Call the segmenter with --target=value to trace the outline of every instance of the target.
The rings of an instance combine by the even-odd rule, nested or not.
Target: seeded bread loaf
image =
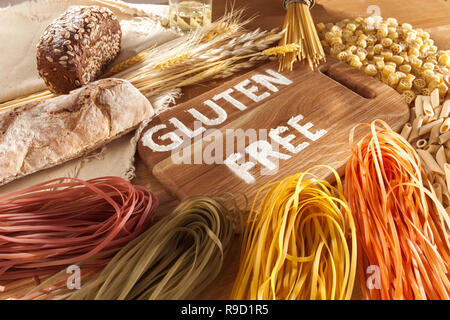
[[[113,79],[105,79],[89,84],[82,88],[73,91],[68,95],[63,95],[41,102],[33,102],[4,113],[0,113],[0,185],[37,171],[51,167],[81,156],[134,129],[143,121],[151,117],[155,113],[150,103],[135,87],[125,80]]]
[[[114,59],[120,51],[122,33],[119,22],[116,17],[109,9],[97,6],[81,7],[71,7],[59,18],[46,28],[37,46],[37,66],[39,73],[51,91],[57,93],[68,93],[72,90],[97,79]]]

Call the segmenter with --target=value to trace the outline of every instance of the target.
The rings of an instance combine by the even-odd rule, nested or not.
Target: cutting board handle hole
[[[373,79],[366,75],[361,71],[353,68],[344,63],[339,63],[335,64],[329,65],[324,65],[319,67],[319,71],[323,74],[354,92],[360,96],[366,99],[374,99],[377,95],[376,91],[369,86]],[[368,84],[363,80],[367,77],[369,79]]]

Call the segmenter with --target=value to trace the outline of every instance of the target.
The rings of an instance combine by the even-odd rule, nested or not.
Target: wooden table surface
[[[416,28],[420,27],[431,33],[431,37],[435,40],[436,45],[441,49],[450,49],[450,0],[379,0],[375,1],[357,0],[317,0],[316,6],[311,10],[315,22],[336,22],[345,18],[355,18],[359,16],[369,16],[375,11],[384,17],[396,17],[400,23],[406,22],[410,23]],[[282,26],[284,19],[285,12],[281,5],[282,0],[234,0],[235,8],[246,7],[246,16],[256,16],[249,26],[251,28],[258,28],[269,29]],[[239,237],[237,236],[232,249],[225,262],[223,270],[217,281],[200,295],[198,299],[228,299],[237,270],[239,259]],[[136,165],[136,177],[133,182],[147,187],[159,196],[161,204],[158,215],[163,215],[170,211],[177,203],[175,197],[169,194],[147,169],[141,160],[137,156]],[[17,282],[7,284],[7,291],[0,295],[0,299],[20,297],[29,290],[33,284],[33,280],[25,279]],[[180,101],[185,101],[215,87],[218,83],[214,82],[190,87],[184,90],[184,94]],[[213,0],[213,19],[221,16],[225,11],[226,7],[230,8],[230,0]],[[358,300],[361,296],[358,283],[355,288],[353,298]],[[375,2],[377,7],[373,6]]]

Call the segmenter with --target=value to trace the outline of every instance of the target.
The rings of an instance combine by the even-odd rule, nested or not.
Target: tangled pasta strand
[[[343,187],[339,176],[335,170],[327,166],[319,166],[266,186],[259,191],[255,199],[252,210],[247,222],[242,250],[239,272],[232,293],[232,299],[351,299],[356,270],[357,250],[355,228],[354,222],[343,193]],[[332,186],[329,182],[318,178],[310,172],[315,169],[326,167],[332,172],[337,182],[337,187]],[[260,206],[255,211],[255,205],[259,194],[267,190]]]
[[[214,280],[221,270],[224,258],[231,246],[234,233],[232,216],[239,211],[232,200],[220,197],[193,196],[185,200],[170,214],[159,221],[152,227],[119,251],[101,273],[91,280],[83,284],[82,288],[61,298],[76,299],[127,300],[131,299],[146,300],[160,299],[165,300],[193,298]],[[55,276],[35,290],[43,294],[47,292],[46,288],[59,277]],[[37,298],[37,294],[32,294],[28,297]],[[235,207],[230,212],[230,204]]]
[[[62,178],[49,181],[18,191],[0,195],[0,280],[13,280],[55,273],[69,265],[75,264],[101,254],[98,258],[89,260],[86,266],[90,268],[97,268],[105,265],[120,248],[146,230],[153,222],[154,212],[158,204],[158,199],[146,188],[134,185],[123,179],[116,177],[104,177],[86,181],[73,178]]]

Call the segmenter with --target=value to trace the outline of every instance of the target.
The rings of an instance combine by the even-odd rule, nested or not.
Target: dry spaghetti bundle
[[[304,173],[300,173],[264,187],[260,192],[268,189],[259,207],[255,210],[257,196],[247,223],[241,255],[240,268],[232,293],[232,299],[351,299],[356,270],[357,248],[354,222],[343,194],[344,190],[338,174],[330,167],[315,167]],[[337,182],[337,188],[326,181],[319,179],[310,172],[317,168],[327,168],[333,172]]]
[[[233,206],[233,201],[219,197],[194,196],[185,200],[170,214],[159,221],[147,231],[120,250],[102,272],[92,280],[82,285],[81,289],[65,297],[69,299],[166,299],[180,299],[193,298],[209,284],[215,280],[221,269],[224,257],[231,246],[233,235],[233,219],[237,207]],[[46,289],[58,275],[44,283],[29,297],[35,298],[40,295],[35,292],[47,293]]]
[[[53,180],[11,193],[0,195],[0,280],[11,280],[58,272],[65,267],[93,257],[101,253],[101,257],[90,260],[86,267],[94,268],[106,264],[119,249],[147,229],[152,224],[154,211],[158,202],[157,198],[145,188],[133,185],[129,182],[117,177],[105,177],[86,181],[70,178]]]
[[[350,136],[353,154],[346,168],[346,195],[358,228],[359,260],[361,281],[365,299],[449,299],[450,295],[449,266],[450,262],[449,240],[450,220],[445,210],[438,200],[431,186],[424,176],[418,155],[402,136],[394,132],[382,120],[368,125],[372,132],[354,146],[353,142],[354,128]]]
[[[285,33],[283,37],[280,41],[280,46],[291,44],[297,44],[299,49],[295,52],[291,52],[279,55],[280,67],[281,70],[286,69],[292,70],[294,62],[298,60],[299,61],[307,62],[311,69],[319,65],[321,62],[326,60],[325,54],[323,48],[310,12],[310,8],[314,7],[315,1],[313,0],[284,0],[283,4],[287,12],[284,24]]]

